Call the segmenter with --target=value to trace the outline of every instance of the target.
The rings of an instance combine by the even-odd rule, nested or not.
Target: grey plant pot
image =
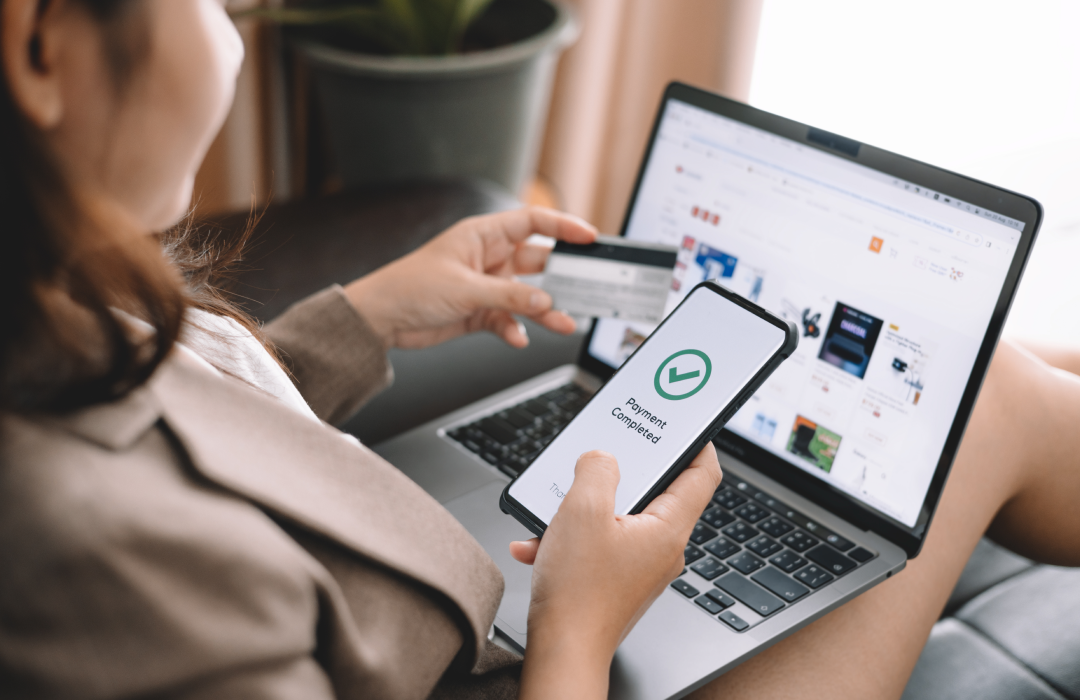
[[[488,51],[439,57],[404,57],[364,55],[309,41],[296,43],[309,66],[332,168],[346,188],[389,182],[471,177],[492,180],[518,195],[536,168],[558,55],[578,37],[578,22],[570,9],[557,0],[512,0],[520,6],[533,5],[531,16],[548,17],[532,36],[517,43]]]

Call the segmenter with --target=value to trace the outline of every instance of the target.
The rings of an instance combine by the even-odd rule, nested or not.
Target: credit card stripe
[[[672,269],[676,263],[677,252],[627,246],[615,245],[608,243],[597,243],[582,245],[573,245],[558,241],[552,252],[562,254],[596,258]]]

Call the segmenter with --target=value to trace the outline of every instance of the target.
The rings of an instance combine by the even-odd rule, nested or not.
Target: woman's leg
[[[1080,378],[1050,367],[1027,352],[1003,342],[997,352],[922,551],[904,571],[719,678],[695,694],[694,698],[860,698],[899,698],[922,649],[975,545],[989,528],[996,539],[1024,555],[1061,564],[1080,565],[1080,520],[1075,514],[1080,502]]]

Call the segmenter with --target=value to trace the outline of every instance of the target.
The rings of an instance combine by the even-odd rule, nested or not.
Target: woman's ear
[[[15,104],[23,116],[43,132],[60,124],[64,111],[62,83],[59,67],[65,27],[64,17],[70,0],[2,0],[2,15],[0,19],[0,57],[3,63],[3,74]]]

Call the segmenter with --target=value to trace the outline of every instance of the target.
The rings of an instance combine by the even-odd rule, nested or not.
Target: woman
[[[343,288],[334,287],[298,304],[260,332],[207,285],[223,255],[214,242],[179,232],[160,239],[147,234],[172,227],[188,207],[195,170],[228,109],[243,49],[218,0],[0,0],[3,73],[0,206],[5,233],[0,278],[8,302],[0,355],[0,560],[0,687],[5,697],[377,698],[468,697],[604,697],[613,650],[681,568],[681,549],[721,476],[711,447],[641,516],[613,516],[618,467],[611,455],[588,452],[544,540],[513,543],[514,557],[535,567],[525,663],[486,640],[502,588],[498,571],[482,550],[444,510],[380,458],[322,422],[342,420],[388,381],[387,347],[420,347],[483,328],[517,347],[528,342],[512,314],[527,315],[554,331],[570,331],[571,320],[552,309],[550,297],[512,277],[544,268],[544,252],[523,243],[533,231],[573,242],[591,241],[596,231],[574,218],[541,209],[464,220],[416,252]],[[1080,473],[1051,470],[1073,458],[1069,450],[1014,437],[1058,426],[1080,411],[1078,381],[1007,345],[1000,351],[923,554],[904,572],[702,689],[707,696],[898,696],[932,625],[972,548],[986,529],[1017,551],[1049,561],[1080,564],[1080,525],[1065,517],[1080,491]],[[1024,386],[1028,401],[1014,401],[1012,386]]]

